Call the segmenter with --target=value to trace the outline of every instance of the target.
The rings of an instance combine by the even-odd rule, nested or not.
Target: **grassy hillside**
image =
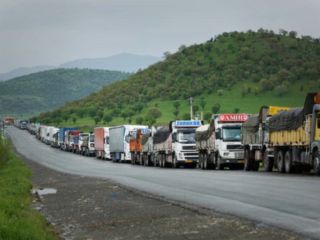
[[[193,96],[196,115],[203,111],[205,118],[209,118],[211,113],[222,112],[257,112],[261,105],[269,105],[302,106],[307,91],[320,89],[320,46],[319,39],[313,39],[309,37],[298,38],[295,32],[288,32],[283,31],[279,34],[262,29],[257,32],[248,31],[244,33],[240,32],[224,33],[202,44],[194,45],[189,47],[181,46],[178,52],[174,54],[165,53],[167,59],[131,76],[128,80],[114,83],[91,95],[81,100],[70,103],[60,109],[39,116],[39,120],[47,123],[80,125],[111,124],[118,124],[123,122],[142,123],[163,123],[176,118],[188,118],[188,98]]]
[[[60,106],[69,101],[75,100],[87,96],[93,92],[101,89],[101,87],[116,81],[127,78],[129,74],[115,71],[80,69],[56,69],[32,74],[20,77],[0,83],[0,115],[9,114],[17,114],[21,115],[37,113],[41,111],[47,111]]]

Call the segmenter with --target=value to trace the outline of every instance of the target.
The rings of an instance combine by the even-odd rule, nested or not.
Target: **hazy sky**
[[[70,60],[81,58],[104,57],[123,52],[161,56],[166,51],[174,52],[182,44],[188,45],[203,42],[216,35],[225,31],[256,29],[261,27],[277,31],[281,28],[288,30],[294,30],[303,35],[310,35],[314,37],[320,37],[320,0],[197,0],[193,1],[189,0],[0,0],[0,72],[5,72],[17,67],[40,65],[57,65]]]

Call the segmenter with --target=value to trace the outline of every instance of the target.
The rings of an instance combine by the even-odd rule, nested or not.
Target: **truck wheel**
[[[290,173],[294,172],[291,170],[293,170],[292,161],[292,155],[291,150],[289,150],[285,152],[284,163],[285,167],[285,171],[286,173]]]
[[[199,168],[202,169],[203,169],[203,158],[202,153],[199,153]]]
[[[217,169],[220,170],[224,170],[224,167],[222,163],[221,158],[219,154],[218,152],[217,162],[216,166],[217,164]]]
[[[208,156],[205,152],[205,154],[203,154],[203,169],[207,170],[208,168]]]
[[[268,157],[267,151],[264,151],[263,155],[264,167],[264,171],[269,172],[271,172],[273,168],[273,164],[274,160],[273,158]]]
[[[281,149],[277,154],[277,164],[278,170],[280,173],[284,173],[285,171],[284,155],[284,153]]]
[[[314,167],[314,170],[317,175],[320,176],[320,154],[317,150],[314,155],[313,163]]]
[[[250,157],[250,151],[249,149],[245,149],[244,152],[244,170],[247,171],[251,171],[252,169],[252,159]]]
[[[254,161],[253,164],[253,169],[251,170],[255,171],[258,171],[260,166],[260,161]]]
[[[214,153],[211,153],[209,156],[210,162],[209,160],[208,168],[211,169],[215,169],[215,157]]]
[[[179,167],[176,156],[174,153],[172,157],[173,159],[173,168],[178,168]]]

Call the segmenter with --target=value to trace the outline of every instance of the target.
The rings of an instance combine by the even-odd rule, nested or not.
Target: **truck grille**
[[[227,145],[227,150],[231,150],[234,149],[232,150],[239,149],[243,149],[243,145]]]
[[[182,146],[182,150],[196,150],[196,146]]]

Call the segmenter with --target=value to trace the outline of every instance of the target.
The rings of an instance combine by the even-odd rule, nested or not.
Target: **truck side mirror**
[[[217,139],[221,139],[221,129],[217,129],[215,133],[215,138]]]
[[[177,141],[177,137],[176,133],[173,133],[172,136],[172,142],[176,142]]]

